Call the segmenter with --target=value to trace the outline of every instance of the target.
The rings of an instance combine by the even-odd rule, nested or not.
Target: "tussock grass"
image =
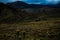
[[[59,40],[60,28],[60,20],[56,19],[58,20],[48,20],[44,21],[32,22],[22,22],[10,24],[5,24],[7,23],[3,24],[0,24],[0,40],[51,40],[52,37],[52,40]]]

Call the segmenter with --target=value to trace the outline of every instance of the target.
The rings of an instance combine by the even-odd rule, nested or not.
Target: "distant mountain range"
[[[29,8],[31,6],[26,3],[22,1],[15,1],[17,2],[7,3],[7,5],[9,5],[10,7],[19,8]]]
[[[0,23],[12,23],[17,22],[30,21],[40,21],[41,19],[44,20],[42,19],[47,20],[47,18],[60,18],[60,7],[55,7],[48,5],[50,6],[45,5],[41,5],[33,4],[26,4],[25,2],[17,1],[18,2],[8,3],[6,4],[0,3]],[[59,3],[58,5],[60,5]]]
[[[22,1],[15,1],[17,2],[8,3],[6,4],[12,7],[19,8],[35,8],[46,7],[46,6],[51,7],[60,7],[60,3],[54,5],[52,4],[45,5],[39,4],[28,4]]]

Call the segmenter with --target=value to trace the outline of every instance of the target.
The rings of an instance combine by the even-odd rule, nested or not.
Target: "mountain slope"
[[[24,9],[18,8],[14,8],[9,5],[1,3],[0,4],[0,23],[11,23],[18,22],[31,21],[37,21],[35,20],[40,21],[41,19],[45,20],[43,19],[49,20],[46,18],[60,18],[60,8],[47,7],[47,6],[39,8],[22,8]]]
[[[24,17],[26,17],[26,15],[25,14],[27,13],[22,11],[14,8],[12,8],[7,5],[3,4],[2,3],[0,4],[0,23],[4,23],[5,22],[5,23],[12,23],[17,21],[22,21],[22,19],[24,19]],[[24,14],[25,13],[25,14]]]
[[[28,4],[22,1],[18,1],[14,2],[8,3],[6,4],[10,6],[10,7],[19,8],[36,8],[47,7],[45,6],[49,7],[58,8],[59,7],[60,9],[60,2],[56,4],[49,4],[45,5],[41,4]]]
[[[29,8],[30,6],[30,5],[22,1],[15,1],[17,2],[7,3],[7,5],[9,5],[10,7],[19,8]]]

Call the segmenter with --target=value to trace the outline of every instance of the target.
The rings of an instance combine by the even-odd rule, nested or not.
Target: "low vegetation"
[[[28,12],[27,14],[26,10],[23,11],[20,9],[11,8],[10,6],[0,3],[0,40],[60,40],[60,8],[54,8],[44,7],[36,9],[33,10],[32,13]],[[35,11],[36,11],[36,12],[35,13]]]
[[[60,36],[60,20],[54,20],[56,21],[52,20],[47,20],[49,21],[45,21],[33,22],[23,22],[19,23],[7,24],[0,24],[0,40],[60,40],[59,36],[60,38],[59,34]]]

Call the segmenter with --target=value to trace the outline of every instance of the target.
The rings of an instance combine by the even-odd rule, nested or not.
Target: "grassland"
[[[43,20],[36,22],[21,22],[10,24],[4,23],[0,24],[0,40],[60,40],[59,36],[60,38],[59,34],[60,36],[60,18],[54,19],[53,18],[48,20],[45,20],[41,21]]]

